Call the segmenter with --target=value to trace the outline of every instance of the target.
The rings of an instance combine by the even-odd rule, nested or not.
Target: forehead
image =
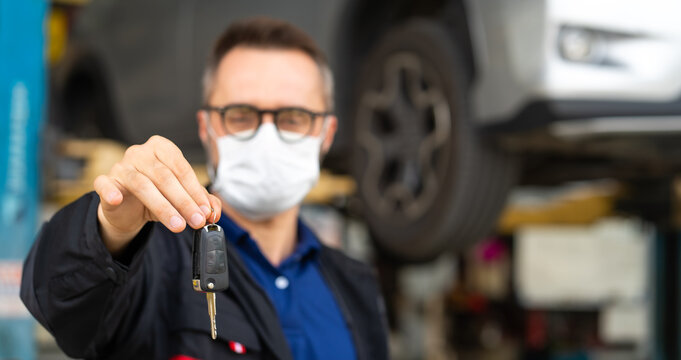
[[[213,94],[211,98],[211,103],[218,106],[234,103],[246,103],[265,108],[289,106],[296,106],[309,108],[313,110],[323,110],[323,89],[321,73],[318,66],[314,60],[304,52],[299,50],[247,47],[239,46],[229,51],[222,59],[218,67],[216,75]]]

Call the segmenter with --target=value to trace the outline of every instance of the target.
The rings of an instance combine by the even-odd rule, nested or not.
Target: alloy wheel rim
[[[382,76],[382,87],[365,92],[360,99],[357,122],[358,145],[367,156],[364,172],[360,177],[360,188],[370,209],[382,218],[413,221],[424,215],[427,210],[432,207],[443,185],[450,157],[451,109],[443,90],[439,74],[415,53],[403,51],[392,54],[385,59]]]

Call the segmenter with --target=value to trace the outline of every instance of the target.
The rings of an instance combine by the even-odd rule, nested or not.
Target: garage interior
[[[306,196],[301,215],[323,242],[375,267],[382,287],[390,328],[390,354],[396,360],[480,359],[484,360],[539,359],[571,360],[680,359],[681,355],[680,328],[681,276],[680,247],[681,207],[681,105],[659,105],[648,117],[659,117],[660,128],[645,124],[642,128],[600,132],[564,121],[570,116],[553,113],[577,104],[532,103],[517,113],[522,122],[456,130],[468,136],[483,136],[479,144],[446,143],[442,148],[473,151],[492,141],[499,158],[484,152],[470,161],[474,164],[500,163],[503,169],[461,176],[467,168],[450,169],[437,180],[469,175],[468,181],[480,184],[464,205],[455,205],[459,216],[448,224],[447,216],[454,211],[454,199],[426,214],[441,221],[437,239],[423,239],[423,244],[390,237],[404,229],[381,226],[386,220],[377,204],[387,192],[368,195],[365,174],[372,165],[352,166],[350,158],[371,159],[363,153],[340,151],[331,155],[316,187]],[[56,211],[91,190],[94,178],[109,171],[133,142],[123,134],[127,131],[113,118],[122,114],[106,95],[113,91],[79,71],[60,79],[65,62],[72,55],[79,22],[88,21],[89,7],[99,0],[53,0],[31,9],[44,17],[45,98],[39,136],[25,145],[38,150],[36,193],[40,194],[34,228],[49,220]],[[409,36],[434,34],[429,26],[409,23],[388,36],[377,51],[358,39],[358,46],[367,48],[362,57],[355,53],[333,64],[339,71],[339,114],[348,119],[365,113],[348,88],[379,90],[384,80],[379,72],[351,85],[347,79],[352,70],[383,62],[394,46],[407,46]],[[27,315],[10,307],[0,307],[0,359],[68,359],[50,334]],[[404,0],[377,17],[376,29],[395,19],[420,18],[438,11],[459,13],[470,1],[428,1],[418,6]],[[378,105],[364,127],[350,124],[353,131],[376,131],[388,138],[401,119]],[[202,184],[211,183],[202,149],[194,146],[186,154]],[[377,186],[407,177],[409,161],[389,163]],[[25,249],[9,253],[9,238],[0,242],[0,262],[25,255],[34,237],[25,236]],[[416,81],[424,92],[438,85],[441,74],[424,71]],[[16,286],[0,265],[0,296],[13,296]],[[364,5],[348,3],[370,13],[387,5],[383,0]],[[494,21],[496,1],[482,1],[480,7]],[[427,129],[437,129],[437,110],[427,110]],[[3,142],[11,146],[11,121],[4,117]],[[16,319],[30,325],[30,333],[10,331]],[[398,71],[406,89],[412,80],[408,66]],[[391,203],[396,217],[408,212],[401,200]],[[481,204],[498,202],[500,211],[483,214]],[[534,128],[536,120],[555,116],[549,128]],[[346,3],[340,0],[324,7],[324,14],[331,14]],[[377,30],[359,21],[350,33]],[[461,55],[455,61],[465,70],[473,60]],[[273,5],[266,13],[295,17]],[[432,159],[436,173],[439,160],[449,158],[436,151]],[[97,62],[86,57],[83,69],[98,68]],[[643,115],[618,108],[618,117]],[[452,231],[467,227],[467,222],[477,224],[464,234]],[[607,33],[605,38],[627,38],[625,33]],[[421,222],[418,230],[425,232],[432,222]],[[456,105],[467,106],[476,100],[467,98]],[[450,192],[431,201],[445,202]],[[9,203],[9,196],[2,192],[0,202]],[[127,19],[117,12],[111,21]],[[474,82],[472,73],[459,80]],[[341,50],[349,45],[339,39]],[[342,137],[340,145],[353,141]],[[451,115],[460,110],[452,105]],[[8,180],[12,174],[0,171]]]

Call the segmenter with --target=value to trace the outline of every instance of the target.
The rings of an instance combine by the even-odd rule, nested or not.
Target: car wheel
[[[52,121],[56,127],[69,136],[84,138],[102,137],[120,141],[124,141],[116,116],[105,71],[97,57],[86,53],[78,56],[68,64],[64,66],[63,73],[56,77],[51,112],[53,117]]]
[[[390,29],[370,54],[358,82],[355,102],[353,170],[362,204],[362,210],[373,237],[381,249],[402,261],[417,262],[430,260],[448,249],[461,249],[482,238],[493,229],[515,175],[515,165],[511,158],[498,150],[477,132],[468,114],[467,99],[471,70],[464,65],[463,56],[454,39],[439,22],[428,20],[412,20],[404,25]]]

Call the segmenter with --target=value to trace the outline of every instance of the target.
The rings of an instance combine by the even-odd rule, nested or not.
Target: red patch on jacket
[[[199,360],[199,359],[184,355],[176,355],[172,357],[168,360]]]
[[[244,354],[246,353],[246,349],[241,343],[233,341],[229,341],[229,348],[234,352],[238,354]]]

